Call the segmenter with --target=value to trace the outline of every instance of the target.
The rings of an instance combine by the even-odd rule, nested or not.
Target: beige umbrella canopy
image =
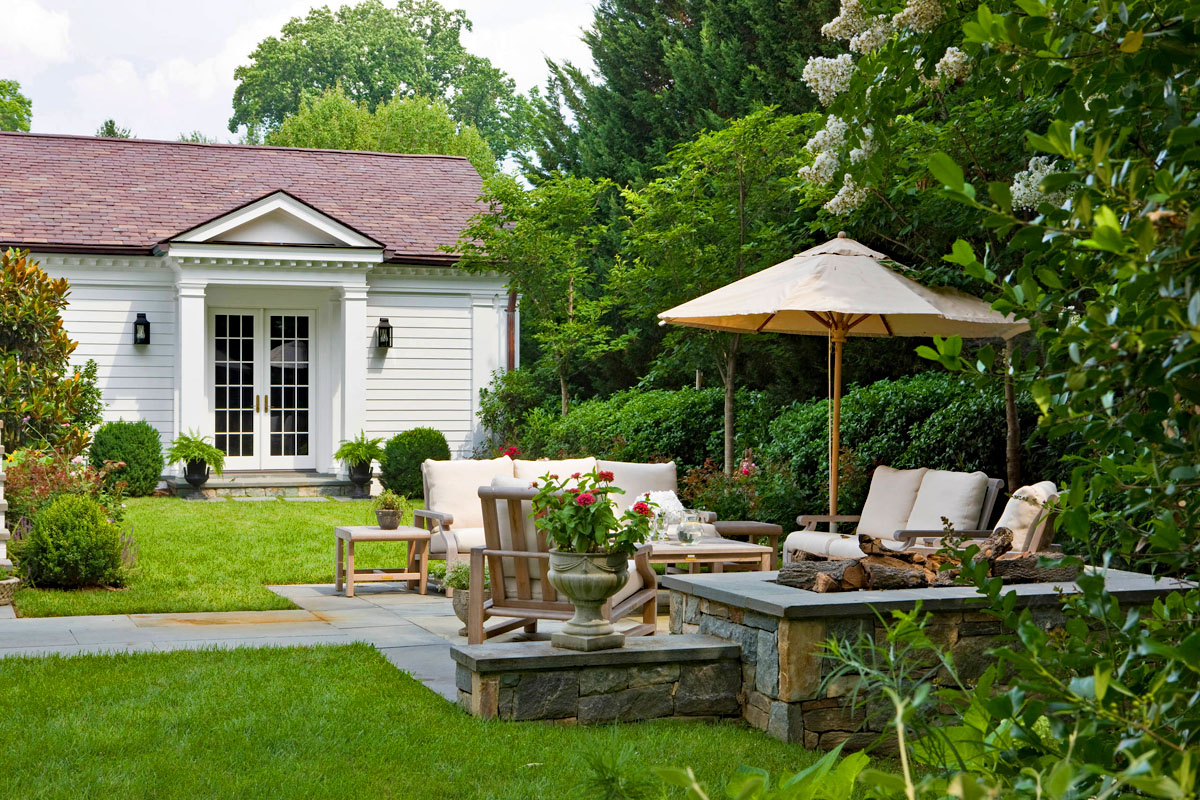
[[[837,514],[842,348],[847,337],[923,337],[956,335],[969,338],[1010,338],[1029,329],[1025,324],[993,311],[988,303],[952,288],[927,288],[887,267],[888,257],[840,233],[837,238],[803,252],[786,261],[659,314],[661,322],[735,333],[771,332],[828,336],[833,346],[832,411],[830,438],[830,514]]]

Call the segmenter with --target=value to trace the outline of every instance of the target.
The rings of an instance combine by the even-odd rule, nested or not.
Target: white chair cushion
[[[857,536],[814,531],[800,531],[789,534],[784,543],[784,554],[800,552],[837,558],[861,558],[865,556],[858,543]],[[904,543],[885,539],[880,542],[887,549],[899,550],[904,547]]]
[[[899,470],[880,465],[873,474],[867,498],[863,506],[857,532],[877,538],[894,540],[896,531],[906,529],[912,511],[923,479],[929,470],[922,468],[907,470]]]
[[[1058,500],[1057,487],[1052,481],[1045,481],[1040,483],[1019,488],[1008,501],[995,528],[1008,528],[1013,534],[1012,549],[1017,552],[1027,552],[1037,526],[1045,522],[1044,506]]]
[[[988,478],[984,472],[965,473],[940,470],[928,470],[923,478],[905,528],[909,530],[943,530],[942,517],[949,519],[956,531],[978,529],[983,504],[987,490]]]
[[[624,490],[625,494],[612,494],[613,505],[618,516],[649,492],[663,491],[675,492],[677,488],[677,468],[675,462],[655,463],[622,462],[598,460],[596,465],[600,471],[611,471],[614,475],[613,485]]]
[[[422,465],[426,491],[426,509],[453,514],[452,529],[467,528],[483,528],[482,513],[477,488],[490,484],[493,478],[500,475],[512,477],[513,473],[513,460],[506,455],[494,460],[462,460],[440,461],[427,459]]]
[[[552,461],[535,461],[518,459],[514,460],[514,476],[525,481],[526,486],[531,481],[538,479],[548,474],[556,474],[561,479],[566,479],[575,473],[586,473],[595,469],[597,462],[593,457]]]
[[[455,539],[458,553],[467,555],[471,548],[485,545],[485,533],[483,527],[461,528],[456,524],[451,526],[451,532]],[[430,541],[430,556],[445,556],[447,549],[445,536],[439,532],[432,535]]]

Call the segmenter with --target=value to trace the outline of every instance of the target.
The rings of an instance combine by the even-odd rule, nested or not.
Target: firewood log
[[[887,563],[880,563],[868,564],[863,563],[868,575],[868,587],[873,590],[878,590],[912,588],[921,588],[928,585],[925,571],[906,564],[899,568]]]
[[[1074,581],[1078,575],[1079,569],[1077,565],[1063,565],[1059,564],[1043,567],[1038,566],[1039,556],[1060,562],[1063,558],[1059,553],[1030,553],[1009,559],[998,559],[992,564],[991,571],[993,576],[1002,578],[1005,583],[1058,582],[1067,582]]]
[[[865,574],[861,565],[854,559],[837,559],[819,562],[807,561],[794,562],[781,566],[777,580],[779,584],[815,591],[819,575],[827,576],[828,580],[835,582],[838,588],[834,589],[828,582],[823,582],[824,588],[820,591],[831,591],[861,588],[865,583]]]

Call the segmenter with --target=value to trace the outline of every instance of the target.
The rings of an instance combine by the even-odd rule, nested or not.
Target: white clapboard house
[[[159,430],[164,444],[192,428],[208,434],[227,455],[228,484],[292,472],[292,483],[333,484],[344,471],[333,455],[340,441],[360,431],[384,437],[421,425],[443,430],[454,452],[467,453],[481,435],[474,417],[480,391],[495,370],[514,365],[517,320],[500,277],[462,273],[450,252],[468,218],[479,210],[480,176],[464,158],[9,133],[0,133],[0,247],[27,248],[47,272],[72,284],[63,323],[78,345],[73,361],[96,360],[108,419],[147,420]]]

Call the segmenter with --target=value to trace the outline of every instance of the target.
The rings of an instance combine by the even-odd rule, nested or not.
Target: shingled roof
[[[455,243],[468,218],[480,210],[481,177],[467,160],[456,156],[391,154],[239,145],[207,144],[0,132],[0,244],[44,251],[147,254],[160,242],[280,189],[385,245],[386,261],[445,265],[458,259],[438,248]]]

